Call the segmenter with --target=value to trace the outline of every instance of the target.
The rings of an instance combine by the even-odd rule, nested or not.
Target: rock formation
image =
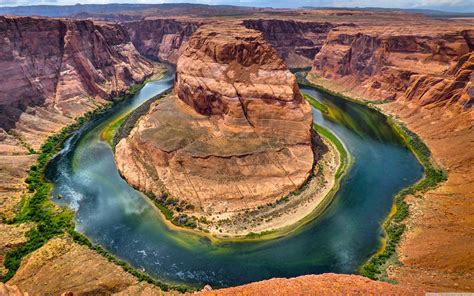
[[[448,180],[436,188],[423,193],[423,198],[408,196],[406,200],[410,206],[410,214],[406,222],[407,230],[398,249],[398,255],[402,264],[388,267],[388,275],[402,284],[419,286],[429,291],[470,291],[474,289],[473,255],[468,246],[474,243],[473,219],[466,219],[474,214],[473,193],[474,123],[474,81],[473,48],[474,21],[459,22],[454,20],[432,22],[425,19],[420,22],[409,20],[407,24],[392,25],[388,32],[385,27],[343,28],[331,32],[325,44],[315,59],[310,80],[332,90],[356,98],[371,100],[385,100],[389,103],[377,105],[378,108],[400,120],[427,144],[435,161],[443,166],[448,174]]]
[[[266,40],[269,41],[283,59],[288,67],[307,67],[311,66],[315,56],[320,50],[324,43],[330,30],[339,25],[326,22],[308,22],[280,19],[250,19],[243,21],[243,25],[248,28],[257,30],[263,33]]]
[[[179,49],[195,31],[199,24],[198,22],[186,21],[182,21],[171,19],[154,19],[150,20],[147,20],[124,23],[130,35],[132,42],[140,53],[146,56],[157,57],[165,61],[176,63],[178,58]]]
[[[2,224],[4,219],[13,219],[18,204],[26,188],[25,178],[31,165],[35,162],[37,155],[33,153],[33,149],[38,149],[48,136],[73,122],[75,118],[106,103],[107,100],[123,92],[132,84],[144,80],[146,76],[153,72],[156,65],[140,55],[131,42],[128,33],[122,26],[113,24],[97,24],[90,21],[78,21],[55,19],[4,17],[0,15],[0,67],[2,68],[0,94],[0,225],[2,232],[0,247],[0,262],[6,251],[25,241],[24,236],[25,228]],[[0,267],[0,275],[4,274],[4,269]]]
[[[153,64],[140,56],[131,42],[127,32],[121,25],[103,24],[97,25],[90,21],[77,21],[53,19],[0,17],[0,36],[2,43],[0,54],[0,65],[3,70],[2,87],[0,94],[0,127],[5,130],[14,129],[27,142],[36,147],[42,143],[47,135],[60,129],[74,118],[94,108],[108,99],[122,92],[133,83],[141,81],[153,71]]]
[[[270,44],[264,40],[261,33],[233,24],[227,25],[202,26],[189,40],[178,61],[174,94],[157,103],[133,130],[128,138],[122,140],[116,147],[116,160],[120,171],[130,183],[145,192],[151,192],[160,197],[164,192],[187,203],[199,215],[222,214],[226,216],[248,209],[271,203],[300,187],[309,176],[313,165],[313,152],[311,146],[311,127],[312,117],[310,107],[302,98],[295,77],[291,74]]]
[[[314,295],[391,295],[424,295],[424,290],[392,285],[384,282],[377,282],[360,276],[335,274],[328,273],[320,275],[307,275],[288,279],[282,278],[277,278],[253,283],[241,286],[199,293],[199,295],[207,296],[244,295],[291,295],[295,296]]]
[[[340,29],[329,34],[325,44],[314,60],[312,72],[328,79],[336,80],[346,88],[362,97],[377,100],[395,100],[400,99],[417,100],[419,104],[424,105],[432,103],[449,102],[461,100],[463,104],[469,99],[462,97],[463,89],[470,80],[468,72],[470,67],[465,63],[469,60],[469,54],[474,48],[474,30],[461,30],[457,27],[447,27],[441,28],[419,28],[408,31],[403,27],[394,28],[388,35],[383,27],[362,28],[358,27]]]
[[[415,102],[421,106],[429,105],[444,106],[450,105],[457,103],[467,109],[471,108],[474,103],[474,52],[471,51],[457,59],[457,63],[448,70],[442,77],[424,74],[414,75],[410,77],[409,87],[405,92],[404,96],[406,100]],[[474,31],[471,32],[474,36]]]
[[[324,22],[306,22],[289,20],[267,19],[249,19],[242,21],[242,25],[250,29],[254,29],[263,33],[264,37],[277,51],[288,67],[310,67],[316,54],[318,53],[325,41],[328,33],[331,29],[341,25]],[[196,30],[200,26],[209,22],[204,19],[200,20],[156,19],[143,20],[123,23],[127,28],[130,34],[132,41],[139,52],[147,56],[154,56],[166,61],[173,63],[177,62],[180,48]]]
[[[86,246],[78,244],[67,237],[53,238],[39,249],[23,260],[19,269],[13,278],[8,281],[8,285],[15,286],[31,295],[109,295],[122,292],[126,295],[136,295],[135,291],[149,291],[150,295],[161,295],[161,291],[156,287],[140,281],[121,267],[110,262],[104,257]],[[4,296],[0,287],[0,295]]]
[[[473,89],[472,47],[474,21],[470,19],[431,20],[423,16],[400,13],[354,10],[270,10],[256,9],[248,12],[243,23],[249,28],[260,30],[290,66],[308,62],[313,52],[317,53],[313,68],[314,78],[323,77],[330,79],[326,86],[351,96],[379,100],[390,99],[396,102],[377,106],[401,119],[429,145],[435,159],[445,166],[449,174],[448,181],[438,188],[425,193],[423,198],[409,197],[410,215],[407,222],[408,230],[399,249],[400,260],[404,265],[389,268],[389,275],[400,283],[421,286],[429,291],[466,291],[474,289],[474,276],[471,247],[474,237],[472,219],[473,214],[473,116],[472,107]],[[120,25],[91,22],[30,18],[0,18],[0,64],[3,70],[0,92],[0,127],[10,132],[0,131],[0,218],[13,218],[13,210],[25,188],[24,180],[29,166],[36,160],[36,154],[29,155],[28,147],[37,148],[48,135],[71,122],[73,116],[83,113],[104,102],[109,93],[119,92],[132,82],[141,80],[151,69],[150,64],[136,52],[133,43],[142,54],[155,54],[166,60],[175,61],[180,47],[189,36],[190,24],[209,21],[216,10],[203,11],[202,7],[185,10],[153,10],[122,14],[101,15],[97,18],[133,22]],[[65,286],[70,281],[82,291],[101,291],[138,294],[140,290],[158,293],[153,287],[145,287],[103,258],[69,241],[62,243],[53,240],[24,260],[16,279],[20,289],[33,294],[74,290]],[[331,294],[346,288],[371,288],[374,283],[354,277],[324,275],[320,277],[306,276],[292,280],[278,279],[222,291],[237,291],[254,295],[274,290],[282,293],[296,287],[312,292],[316,289],[331,289]],[[173,118],[174,104],[179,105],[180,115],[176,122],[187,116],[207,130],[225,114],[217,114],[215,101],[211,99],[210,116],[200,114],[174,96],[174,101],[155,106],[155,111],[170,106],[167,118]],[[23,242],[27,227],[1,224],[0,261],[7,250]],[[157,189],[146,181],[148,168],[141,170],[135,182],[141,188]],[[173,12],[177,16],[190,15],[193,20],[152,21],[152,16],[169,17]],[[321,24],[329,23],[333,27],[328,34],[323,27],[299,27],[310,19]],[[235,127],[220,119],[219,134],[223,126],[227,135]],[[50,278],[50,271],[60,274],[52,281],[38,285],[38,279]],[[40,258],[51,247],[57,258]],[[156,119],[145,123],[159,127],[166,123]],[[400,290],[386,284],[382,294]],[[104,270],[113,272],[114,278],[101,278]],[[225,8],[224,17],[234,14],[236,10]],[[200,85],[208,84],[211,79],[199,80]],[[92,261],[87,266],[77,258]],[[176,152],[189,154],[185,147]],[[323,278],[331,279],[319,286]],[[67,273],[71,266],[77,272]],[[176,148],[190,143],[177,143]],[[97,19],[94,15],[79,16]],[[340,26],[351,22],[355,26]],[[181,131],[189,127],[183,123]],[[140,139],[138,128],[135,139]]]
[[[14,286],[6,285],[0,282],[0,295],[5,296],[27,296],[30,294],[26,293],[23,293],[18,287]]]

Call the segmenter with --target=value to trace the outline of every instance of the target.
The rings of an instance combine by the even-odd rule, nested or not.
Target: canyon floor
[[[36,227],[34,223],[10,224],[21,206],[21,200],[29,194],[25,181],[30,166],[37,160],[37,151],[48,136],[59,131],[79,116],[103,104],[162,67],[145,57],[152,56],[176,64],[181,48],[199,26],[216,20],[238,22],[249,28],[260,31],[289,67],[311,68],[314,83],[356,99],[375,101],[377,108],[404,123],[429,146],[434,160],[447,170],[448,180],[435,189],[408,197],[410,213],[406,221],[407,229],[397,250],[400,263],[388,266],[387,273],[398,285],[376,282],[359,276],[331,275],[308,275],[292,279],[275,279],[228,289],[204,292],[213,295],[263,295],[270,291],[280,294],[363,294],[406,295],[421,294],[425,291],[474,291],[474,202],[474,115],[472,108],[474,102],[472,53],[474,49],[474,18],[432,18],[419,14],[356,10],[299,10],[239,9],[237,17],[233,8],[214,8],[209,9],[182,7],[165,10],[155,8],[141,11],[124,11],[120,13],[80,13],[68,19],[51,19],[39,17],[0,17],[0,36],[5,45],[0,52],[0,64],[4,70],[0,98],[0,262],[8,251],[23,245],[27,240],[26,231]],[[70,291],[79,294],[155,295],[162,292],[155,286],[142,282],[91,249],[73,242],[66,234],[52,239],[23,259],[17,272],[7,285],[0,284],[0,294],[21,295],[18,289],[31,295],[57,294]],[[0,274],[5,275],[7,270],[0,268]]]

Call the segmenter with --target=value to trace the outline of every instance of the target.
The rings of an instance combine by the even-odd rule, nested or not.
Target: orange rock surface
[[[128,138],[121,141],[116,148],[116,160],[120,171],[130,183],[145,192],[153,192],[157,197],[166,192],[194,206],[194,212],[204,215],[220,214],[227,215],[273,202],[300,187],[309,176],[313,166],[313,152],[311,146],[311,131],[312,116],[309,105],[302,99],[295,77],[288,70],[269,43],[264,40],[261,33],[240,26],[227,24],[218,26],[203,26],[191,37],[178,61],[175,94],[159,102],[139,123]]]
[[[130,26],[82,21],[0,17],[0,36],[5,43],[0,50],[0,63],[3,69],[0,98],[0,128],[13,132],[0,134],[0,217],[11,218],[25,186],[24,181],[28,169],[37,156],[28,154],[28,147],[37,148],[48,135],[71,122],[73,117],[104,103],[110,93],[120,92],[133,82],[141,80],[150,70],[149,63],[137,53],[157,55],[172,62],[178,57],[180,47],[189,36],[189,21],[180,16],[189,15],[193,23],[225,18],[239,18],[241,22],[252,19],[252,28],[260,30],[288,65],[309,65],[313,53],[317,54],[312,72],[327,78],[324,86],[354,97],[376,100],[395,99],[393,103],[378,105],[384,111],[400,118],[429,145],[435,159],[446,168],[449,174],[447,182],[420,197],[408,197],[412,212],[407,221],[408,230],[398,251],[402,266],[389,267],[389,275],[403,285],[420,286],[429,291],[474,291],[473,223],[474,149],[472,103],[473,93],[472,54],[474,21],[470,18],[437,20],[418,15],[400,13],[354,10],[238,10],[240,17],[229,16],[230,8],[204,10],[191,7],[184,9],[139,11],[129,14],[99,16],[113,20],[135,20]],[[292,288],[297,287],[313,295],[323,290],[330,295],[353,288],[358,294],[417,294],[419,290],[407,290],[399,286],[377,283],[355,276],[323,275],[265,281],[211,293],[237,293],[253,295],[272,293],[298,295]],[[72,265],[79,273],[65,275],[85,291],[92,291],[98,287],[123,294],[157,294],[153,287],[130,280],[126,274],[112,279],[101,278],[102,270],[113,270],[113,265],[87,250],[78,251],[77,246],[64,244],[74,256],[58,253],[62,259],[49,260],[51,267],[63,276]],[[20,288],[29,287],[26,292],[43,294],[47,291],[34,283],[51,271],[40,264],[30,270],[34,259],[26,259],[19,278]],[[22,242],[24,229],[2,225],[3,232],[0,254]],[[141,19],[152,20],[155,15],[175,17],[180,25],[167,21],[158,21],[142,25]],[[67,282],[59,278],[45,284],[52,291],[63,291]],[[332,29],[321,33],[304,22],[329,23]],[[95,266],[85,266],[76,258],[95,258]],[[183,103],[183,109],[200,115]],[[375,285],[386,290],[371,290]],[[315,82],[324,82],[315,76]],[[1,286],[0,294],[6,290]]]
[[[231,295],[251,296],[249,295],[290,295],[294,296],[313,295],[410,295],[424,295],[424,290],[392,285],[387,283],[374,281],[360,276],[350,275],[332,274],[310,275],[287,279],[277,278],[236,287],[211,291],[202,292],[198,295],[208,296]]]

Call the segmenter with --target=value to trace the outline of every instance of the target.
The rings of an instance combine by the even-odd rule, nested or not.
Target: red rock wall
[[[269,41],[279,54],[285,61],[288,67],[306,67],[310,66],[315,56],[320,50],[324,43],[330,30],[338,25],[325,22],[307,22],[288,20],[283,20],[273,19],[269,20],[263,19],[252,19],[243,21],[243,25],[249,28],[262,32],[266,40]]]
[[[178,53],[181,46],[194,32],[198,27],[200,23],[188,21],[180,21],[172,19],[157,19],[155,20],[147,20],[124,23],[131,37],[132,41],[141,54],[149,56],[153,56],[172,63],[176,63],[178,57]]]
[[[471,101],[466,96],[466,89],[472,69],[469,56],[473,49],[472,38],[474,30],[448,30],[444,32],[429,34],[422,31],[403,35],[403,27],[388,35],[380,29],[371,30],[366,28],[340,28],[329,34],[326,42],[320,52],[316,55],[311,72],[326,78],[338,81],[361,96],[374,100],[399,99],[417,100],[419,104],[424,105],[436,102]]]
[[[0,128],[8,130],[16,127],[21,132],[31,134],[40,127],[42,132],[54,131],[65,125],[70,119],[80,115],[96,107],[96,105],[125,90],[130,84],[143,80],[145,76],[152,73],[154,65],[139,54],[131,42],[127,31],[121,25],[107,24],[96,24],[91,21],[79,21],[22,17],[16,18],[0,17],[0,62],[2,86],[0,93]]]

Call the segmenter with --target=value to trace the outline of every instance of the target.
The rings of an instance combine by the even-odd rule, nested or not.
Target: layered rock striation
[[[127,29],[130,35],[131,40],[139,52],[146,56],[157,57],[165,61],[176,64],[178,57],[180,48],[196,30],[201,23],[196,21],[187,21],[171,19],[152,19],[140,21],[128,22],[123,24]]]
[[[332,31],[320,52],[316,55],[311,72],[322,77],[337,81],[352,92],[362,97],[377,100],[414,100],[418,105],[441,104],[450,104],[458,101],[462,104],[472,105],[471,100],[466,97],[466,88],[471,83],[469,62],[474,48],[474,30],[464,29],[457,27],[434,28],[429,26],[416,28],[395,27],[388,34],[383,27],[361,28],[356,27],[336,30]]]
[[[250,19],[243,21],[243,25],[248,28],[257,30],[263,33],[266,40],[269,41],[283,59],[288,67],[297,67],[299,68],[311,66],[315,56],[323,46],[328,34],[331,30],[340,25],[327,22],[316,22],[298,21],[282,19]]]
[[[0,17],[0,36],[2,43],[0,54],[0,64],[3,70],[2,87],[0,94],[0,127],[5,130],[15,130],[27,142],[36,147],[41,144],[47,135],[58,130],[74,118],[94,108],[127,89],[131,84],[142,81],[146,76],[152,73],[154,65],[139,54],[132,43],[124,27],[113,24],[96,24],[91,21],[77,21],[57,19],[23,18]]]
[[[312,116],[310,107],[302,98],[295,78],[287,69],[283,61],[260,33],[234,24],[216,26],[201,26],[189,40],[178,61],[174,94],[158,102],[138,123],[128,138],[123,139],[116,147],[116,160],[120,171],[131,184],[145,192],[152,192],[158,197],[166,193],[185,202],[194,214],[205,216],[219,215],[223,218],[241,211],[274,202],[300,187],[309,178],[313,165],[312,136],[311,132]]]
[[[402,284],[419,286],[429,291],[471,291],[474,287],[473,256],[468,247],[474,243],[473,220],[468,218],[474,214],[473,198],[474,178],[472,162],[474,158],[474,108],[474,91],[473,40],[474,24],[472,20],[467,19],[462,22],[455,20],[431,22],[427,20],[420,22],[408,20],[406,25],[395,24],[388,30],[382,27],[349,28],[331,32],[326,43],[317,55],[309,78],[312,82],[352,97],[368,100],[383,100],[385,104],[378,104],[377,108],[399,120],[422,139],[432,152],[424,151],[447,171],[448,180],[437,187],[405,198],[410,207],[410,216],[404,221],[407,230],[397,250],[401,265],[392,265],[387,270],[389,276]]]
[[[36,152],[47,137],[73,122],[75,118],[104,104],[115,96],[124,92],[130,85],[142,81],[155,70],[156,65],[141,56],[132,43],[125,28],[119,25],[84,21],[22,17],[0,17],[0,63],[1,71],[0,105],[0,227],[4,236],[0,236],[0,263],[3,263],[3,257],[8,250],[24,242],[25,228],[21,226],[2,224],[4,220],[14,218],[20,201],[26,190],[25,179],[31,166],[37,159]],[[4,268],[0,268],[0,276],[5,272]]]

